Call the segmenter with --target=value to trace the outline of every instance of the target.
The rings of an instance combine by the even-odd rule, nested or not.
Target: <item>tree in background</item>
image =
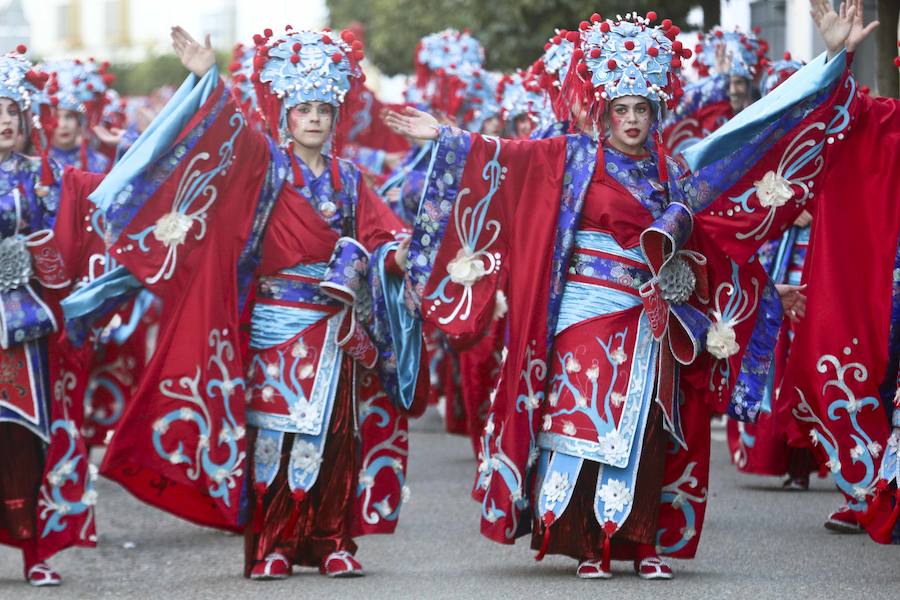
[[[184,81],[187,72],[175,54],[168,53],[151,57],[139,63],[115,63],[110,66],[110,70],[117,78],[113,85],[123,96],[144,96],[161,87],[169,85],[178,86]],[[227,67],[231,61],[231,54],[226,52],[217,52],[217,62],[220,73],[227,73]]]
[[[701,0],[667,0],[663,5],[657,0],[511,0],[433,0],[429,2],[418,0],[371,0],[362,4],[356,0],[327,0],[331,26],[336,29],[345,27],[355,20],[366,25],[366,56],[387,75],[411,72],[416,43],[423,36],[449,27],[459,29],[469,28],[488,50],[487,68],[507,71],[531,64],[542,53],[544,44],[555,28],[573,28],[600,8],[601,15],[614,15],[636,10],[641,14],[656,9],[661,18],[668,18],[683,27],[686,15],[694,7],[700,5]]]

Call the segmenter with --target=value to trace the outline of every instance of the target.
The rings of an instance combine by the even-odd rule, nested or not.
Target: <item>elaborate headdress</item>
[[[462,106],[466,84],[463,78],[467,70],[482,69],[484,61],[484,50],[480,43],[467,31],[447,30],[426,36],[420,40],[415,52],[416,86],[421,90],[432,107],[443,111],[449,115],[456,115]]]
[[[532,72],[543,90],[549,95],[551,104],[557,120],[561,121],[569,118],[560,102],[562,84],[566,79],[572,60],[575,44],[567,38],[569,30],[556,30],[556,34],[545,44],[543,54],[531,67]]]
[[[477,133],[481,131],[484,121],[492,117],[500,117],[501,109],[498,101],[497,92],[500,78],[498,74],[485,71],[478,67],[466,66],[460,72],[460,78],[467,84],[463,92],[463,103],[458,120],[464,128]]]
[[[40,151],[42,159],[41,181],[43,185],[53,184],[53,177],[48,158],[49,147],[48,134],[42,135],[42,131],[52,129],[53,118],[49,106],[43,107],[39,105],[38,99],[49,78],[49,74],[36,68],[24,56],[28,49],[23,45],[19,45],[15,51],[0,57],[0,97],[8,98],[18,105],[23,114],[23,123],[30,131],[33,143]],[[27,121],[30,114],[31,122]],[[25,134],[29,133],[26,129]]]
[[[104,62],[98,65],[92,57],[88,61],[74,60],[57,61],[45,65],[45,69],[51,73],[50,80],[41,99],[42,104],[48,101],[53,108],[76,112],[84,116],[85,123],[81,146],[81,163],[83,169],[87,169],[87,148],[93,127],[102,123],[104,109],[109,102],[107,95],[108,88],[115,79],[113,74],[108,72],[109,62]]]
[[[107,103],[103,111],[102,120],[103,123],[116,128],[123,129],[127,126],[127,112],[128,104],[126,99],[121,97],[115,89],[111,88],[107,90]]]
[[[296,31],[288,25],[284,34],[275,39],[271,30],[267,28],[263,35],[254,36],[256,52],[253,62],[254,71],[251,77],[255,90],[260,112],[271,135],[279,142],[287,131],[287,111],[301,103],[317,101],[330,104],[336,109],[335,130],[332,140],[332,151],[335,157],[332,163],[334,189],[340,189],[340,178],[337,171],[337,156],[340,152],[339,126],[353,111],[345,101],[353,86],[362,85],[365,79],[359,64],[364,57],[363,45],[352,32],[345,30],[338,35],[327,28],[321,31]]]
[[[580,106],[596,124],[602,118],[606,103],[620,97],[632,95],[644,97],[656,106],[659,119],[663,104],[672,110],[683,93],[678,73],[684,59],[691,58],[692,52],[675,39],[681,30],[666,18],[658,25],[652,25],[658,17],[652,10],[644,17],[631,13],[613,20],[603,18],[597,13],[579,25],[579,32],[569,32],[565,37],[576,45],[568,75],[563,84],[561,101],[568,111],[573,106]],[[657,151],[660,156],[659,166],[661,180],[667,178],[661,138],[657,130]]]
[[[799,61],[793,60],[789,52],[785,52],[783,60],[774,62],[767,67],[760,81],[760,92],[761,96],[765,96],[799,70],[803,67],[803,63]]]
[[[238,43],[233,50],[233,59],[229,66],[231,77],[232,88],[236,100],[240,105],[245,115],[249,116],[255,113],[257,108],[256,95],[252,81],[254,58],[256,54],[256,47],[245,47],[243,43]]]
[[[504,75],[497,86],[497,96],[500,106],[500,116],[505,122],[510,123],[520,116],[527,115],[536,126],[544,125],[553,119],[553,115],[548,94],[543,89],[530,69],[526,71],[519,70],[511,74]]]
[[[724,46],[731,62],[730,72],[725,75],[747,78],[755,81],[762,72],[768,61],[766,55],[768,48],[768,43],[763,39],[758,37],[759,29],[754,27],[754,33],[744,33],[737,29],[729,32],[717,27],[704,35],[700,34],[700,42],[696,47],[697,58],[694,64],[701,76],[707,76],[716,65],[716,54],[717,48]]]

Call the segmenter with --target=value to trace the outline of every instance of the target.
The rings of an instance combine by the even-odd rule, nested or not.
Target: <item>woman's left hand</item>
[[[802,292],[806,289],[806,285],[799,286],[779,284],[775,286],[779,294],[782,303],[784,314],[789,318],[792,323],[798,323],[805,316],[806,304],[806,295]]]

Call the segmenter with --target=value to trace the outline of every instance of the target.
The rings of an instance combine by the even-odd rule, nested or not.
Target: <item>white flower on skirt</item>
[[[794,196],[794,192],[788,180],[773,171],[768,171],[760,181],[753,182],[760,205],[765,208],[777,208],[783,206]]]
[[[612,430],[605,435],[599,438],[599,442],[600,448],[606,460],[617,463],[622,460],[627,458],[630,450],[626,439],[620,434],[618,430]]]
[[[565,421],[563,425],[563,431],[565,435],[572,436],[576,436],[576,428],[574,424],[570,421]]]
[[[565,370],[569,373],[577,373],[581,371],[581,366],[578,360],[573,357],[566,358],[565,366]]]
[[[291,453],[291,461],[292,467],[306,473],[312,472],[320,466],[322,462],[322,457],[314,444],[301,440],[295,440]]]
[[[548,431],[551,429],[552,425],[552,417],[549,415],[545,415],[544,414],[543,419],[542,427],[544,431]]]
[[[599,377],[599,367],[595,365],[586,370],[586,375],[591,382],[596,382]]]
[[[611,392],[610,399],[614,407],[620,407],[625,401],[625,396],[618,392]]]
[[[548,402],[551,407],[556,407],[558,403],[559,399],[559,395],[555,392],[551,392],[548,397]]]
[[[627,360],[627,355],[622,347],[619,347],[611,353],[611,357],[614,362],[619,365],[624,364]]]
[[[564,501],[571,486],[569,483],[567,473],[561,473],[557,471],[553,471],[550,476],[545,482],[542,487],[542,492],[546,499],[548,505],[553,506],[558,502]]]
[[[259,435],[256,440],[254,454],[254,459],[256,463],[266,467],[270,467],[276,465],[279,459],[280,452],[280,448],[277,440],[267,436]]]
[[[605,514],[612,514],[623,511],[626,506],[632,502],[633,497],[632,493],[624,481],[616,479],[610,479],[608,482],[603,484],[597,493],[597,497],[605,504]]]

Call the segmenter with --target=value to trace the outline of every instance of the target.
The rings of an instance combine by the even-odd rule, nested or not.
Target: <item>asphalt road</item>
[[[22,580],[19,553],[0,546],[0,598],[75,598],[234,599],[363,598],[367,599],[434,598],[657,598],[663,594],[668,598],[900,598],[900,548],[874,545],[865,535],[833,535],[821,526],[826,515],[838,505],[838,496],[827,480],[816,480],[809,492],[783,492],[779,480],[738,475],[728,461],[726,444],[719,438],[713,445],[709,509],[698,558],[692,561],[673,561],[677,579],[670,582],[644,582],[632,574],[629,563],[614,563],[614,579],[586,581],[574,577],[575,562],[555,556],[536,564],[524,540],[512,547],[494,544],[478,535],[478,506],[468,498],[475,466],[467,440],[442,433],[436,415],[428,415],[414,426],[409,482],[412,492],[396,535],[362,538],[358,555],[369,575],[357,580],[328,580],[310,569],[281,582],[252,582],[242,578],[242,538],[196,527],[144,506],[111,483],[99,481],[98,529],[101,541],[96,549],[67,550],[51,562],[65,576],[64,586],[55,590],[29,588]]]

